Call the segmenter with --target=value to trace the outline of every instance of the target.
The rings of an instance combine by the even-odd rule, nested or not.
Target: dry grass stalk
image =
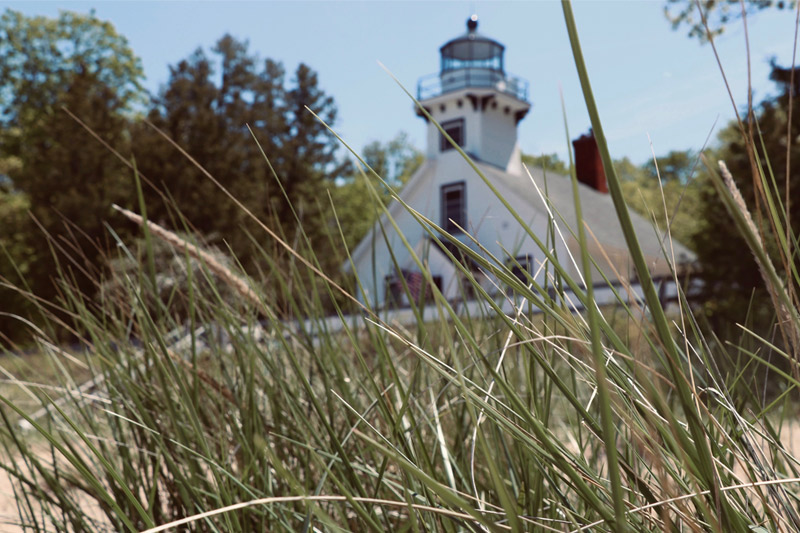
[[[212,273],[216,275],[232,288],[238,294],[256,306],[263,309],[265,307],[262,301],[243,279],[235,274],[211,255],[197,246],[183,239],[176,234],[148,220],[147,227],[156,236],[179,250],[184,250],[192,257],[202,262]],[[145,222],[141,216],[115,204],[113,208],[141,227]]]
[[[761,261],[755,251],[751,250],[762,277],[772,300],[778,315],[779,324],[788,327],[782,327],[781,331],[786,332],[796,355],[800,344],[797,328],[793,327],[793,315],[778,295],[778,291],[785,292],[785,286],[778,280],[779,286],[775,286],[767,273],[765,265]],[[754,222],[739,190],[725,162],[720,160],[718,164],[722,178],[734,201],[745,220],[750,232],[754,235],[760,248],[766,251],[763,239]],[[770,265],[773,271],[775,266]]]
[[[717,162],[725,184],[746,221],[749,228],[752,233],[756,238],[761,248],[764,249],[763,241],[759,232],[752,218],[740,192],[725,162],[721,160]],[[755,259],[758,263],[758,258],[756,255]],[[760,263],[758,267],[762,268]]]

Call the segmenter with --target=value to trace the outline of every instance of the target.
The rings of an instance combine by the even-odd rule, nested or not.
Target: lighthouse
[[[418,114],[428,122],[426,154],[428,159],[434,159],[454,149],[454,142],[474,159],[487,163],[516,175],[522,171],[519,147],[517,141],[517,126],[531,108],[528,98],[529,85],[526,80],[506,73],[504,62],[505,47],[501,43],[478,32],[478,18],[473,14],[467,21],[466,33],[447,42],[440,47],[440,71],[419,79],[417,87],[417,99],[427,112],[451,137],[452,143],[442,134],[437,125],[418,109]]]
[[[561,258],[579,257],[583,251],[576,237],[579,225],[589,226],[593,240],[587,245],[595,270],[594,280],[604,280],[594,293],[597,303],[614,303],[618,286],[635,286],[633,263],[608,190],[594,136],[589,134],[575,141],[578,193],[583,209],[582,220],[577,220],[571,179],[538,167],[523,167],[516,129],[531,109],[528,81],[506,72],[504,45],[479,33],[477,16],[468,18],[466,32],[439,47],[440,70],[418,81],[416,113],[426,121],[426,159],[356,248],[341,269],[358,277],[358,299],[376,309],[402,308],[420,302],[430,303],[437,294],[452,303],[473,305],[476,283],[486,293],[508,302],[505,285],[485,263],[506,268],[524,282],[546,286],[553,281],[547,277],[549,256]],[[672,271],[662,252],[661,240],[647,219],[630,212],[630,218],[654,277],[669,280]],[[575,261],[564,261],[561,268],[574,279],[581,279],[582,274]],[[674,241],[675,256],[689,262],[693,254]],[[461,253],[466,246],[475,254]],[[484,263],[474,260],[475,255],[482,257]],[[539,243],[548,243],[545,251]]]

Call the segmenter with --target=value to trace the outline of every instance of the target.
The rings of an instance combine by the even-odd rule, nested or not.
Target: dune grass
[[[319,270],[315,254],[302,238],[296,245],[280,244],[299,260],[280,270],[265,245],[262,258],[299,321],[278,317],[257,283],[231,268],[214,264],[199,246],[147,223],[145,205],[138,216],[146,235],[143,258],[119,241],[120,253],[141,262],[136,274],[117,281],[118,291],[99,306],[65,284],[63,305],[88,354],[81,379],[65,364],[55,376],[66,394],[42,388],[31,390],[41,414],[7,393],[2,395],[2,444],[13,461],[3,466],[15,482],[20,526],[27,531],[625,531],[798,531],[799,462],[782,442],[781,433],[797,406],[787,399],[798,384],[795,360],[800,323],[796,303],[797,270],[789,267],[784,280],[759,247],[758,238],[732,188],[720,177],[719,190],[760,263],[778,312],[775,325],[783,332],[779,346],[747,333],[760,349],[719,344],[698,323],[685,297],[671,311],[663,308],[633,232],[593,98],[569,4],[563,6],[577,66],[612,195],[645,298],[602,309],[593,301],[590,258],[582,231],[581,280],[567,275],[566,259],[550,252],[559,232],[535,236],[548,259],[543,286],[536,278],[520,279],[505,262],[475,251],[419,215],[418,220],[434,239],[448,240],[497,281],[498,293],[488,293],[465,266],[460,273],[479,303],[470,314],[458,313],[430,279],[432,315],[409,295],[417,320],[402,324],[382,309],[338,307],[334,318],[321,313],[323,297],[348,292]],[[186,316],[178,317],[156,285],[153,240],[167,238],[190,274],[182,295]],[[737,386],[742,374],[769,366],[776,394],[766,398]],[[781,196],[773,195],[768,203],[788,258],[798,242],[782,213]],[[770,171],[763,164],[757,177],[772,194]],[[506,300],[514,303],[514,312],[502,312]],[[89,388],[77,389],[89,376],[95,380]],[[240,297],[234,303],[222,286]],[[551,228],[561,223],[554,213]]]

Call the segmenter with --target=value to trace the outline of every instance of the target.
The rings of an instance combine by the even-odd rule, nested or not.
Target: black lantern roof
[[[482,35],[477,32],[478,20],[476,15],[472,15],[467,22],[467,33],[448,42],[440,48],[441,58],[441,73],[464,68],[476,68],[487,69],[503,73],[503,62],[504,46],[498,42]]]

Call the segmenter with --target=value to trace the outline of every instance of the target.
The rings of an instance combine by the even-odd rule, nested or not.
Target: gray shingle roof
[[[584,220],[592,232],[586,237],[591,242],[593,234],[604,249],[627,252],[628,248],[611,196],[580,183],[578,189]],[[541,167],[529,167],[528,171],[536,184],[544,194],[546,184],[547,195],[556,220],[561,216],[575,235],[577,235],[577,225],[571,181],[569,177],[549,172],[545,173]],[[670,242],[664,235],[666,223],[659,220],[659,233],[655,228],[652,222],[635,212],[629,210],[631,220],[640,245],[645,256],[654,262],[664,256],[663,250],[670,254]],[[540,211],[544,210],[545,206],[528,176],[521,177],[507,173],[493,166],[482,163],[477,163],[480,169],[492,180],[503,184]],[[695,255],[687,247],[673,239],[672,246],[676,263],[685,264],[694,261]]]

